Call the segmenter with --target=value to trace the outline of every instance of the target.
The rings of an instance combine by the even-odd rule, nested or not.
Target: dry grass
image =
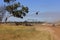
[[[38,31],[34,29],[36,28],[32,27],[27,26],[29,27],[23,26],[13,26],[5,24],[4,25],[0,25],[0,40],[51,40],[51,36],[49,32],[47,31]]]

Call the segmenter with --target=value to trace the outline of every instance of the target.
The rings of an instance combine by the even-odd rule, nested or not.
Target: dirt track
[[[60,40],[60,27],[56,26],[57,27],[49,26],[44,26],[38,25],[37,27],[36,25],[36,30],[47,30],[47,31],[51,32],[52,36],[54,36],[54,40]],[[41,28],[42,28],[43,29],[41,29]]]
[[[56,39],[56,40],[60,40],[60,27],[49,27],[54,31],[54,35]]]

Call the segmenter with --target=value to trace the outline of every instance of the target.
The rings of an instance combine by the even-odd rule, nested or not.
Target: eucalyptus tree
[[[5,7],[1,5],[0,8],[0,22],[2,22],[5,14],[4,15],[5,11]]]
[[[29,12],[29,8],[20,4],[20,2],[16,2],[16,0],[4,0],[4,4],[5,2],[7,4],[5,10],[9,12],[9,14],[10,14],[12,15],[8,17],[5,19],[5,23],[9,17],[13,16],[19,18],[23,18],[25,16],[27,16],[25,15]],[[9,5],[8,6],[8,4],[9,4]]]

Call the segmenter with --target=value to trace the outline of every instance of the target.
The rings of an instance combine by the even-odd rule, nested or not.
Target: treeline
[[[29,26],[33,26],[35,24],[41,24],[45,22],[0,22],[0,24],[10,24],[14,25],[12,24],[17,25],[22,25]]]

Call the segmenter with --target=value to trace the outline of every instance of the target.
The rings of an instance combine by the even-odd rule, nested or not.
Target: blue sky
[[[36,11],[41,11],[39,12],[39,17],[37,16],[37,17],[39,20],[45,20],[45,21],[53,21],[57,19],[60,20],[59,16],[60,17],[60,0],[16,0],[22,4],[29,7],[29,14],[27,16],[30,15],[30,16],[33,16]],[[3,5],[4,3],[3,3],[3,0],[0,0],[0,5]],[[32,17],[32,20],[34,17]],[[26,17],[25,17],[26,18]],[[29,18],[29,17],[28,17]],[[31,18],[31,17],[30,17]]]

